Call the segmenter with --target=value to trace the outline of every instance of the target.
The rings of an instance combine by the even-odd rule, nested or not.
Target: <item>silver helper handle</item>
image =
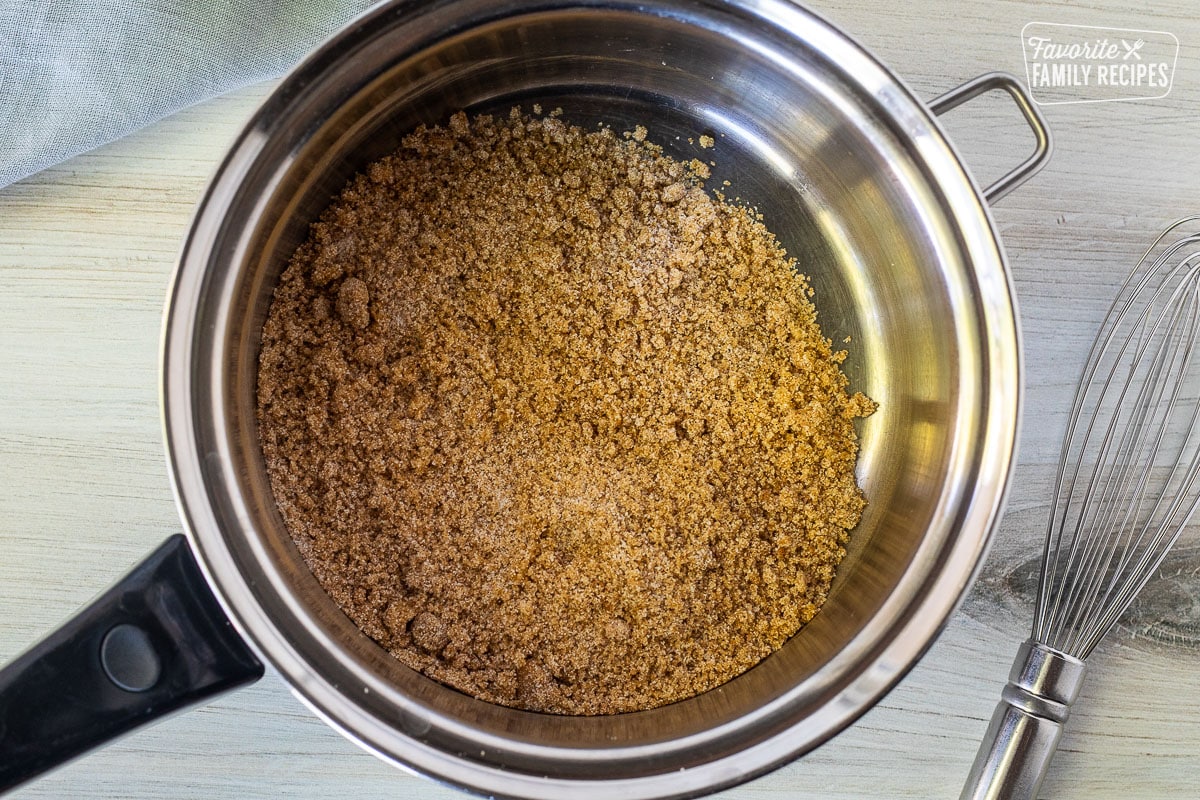
[[[1057,746],[1064,723],[1079,692],[1084,672],[1084,662],[1029,639],[1019,649],[1001,700],[994,713],[959,800],[1034,800]]]
[[[994,182],[983,191],[984,198],[989,204],[993,204],[1039,171],[1046,163],[1052,153],[1052,142],[1049,130],[1038,108],[1015,77],[1005,72],[993,72],[983,74],[947,92],[928,103],[930,110],[939,116],[980,95],[995,90],[1003,90],[1011,96],[1033,132],[1036,141],[1034,153],[1017,167]]]

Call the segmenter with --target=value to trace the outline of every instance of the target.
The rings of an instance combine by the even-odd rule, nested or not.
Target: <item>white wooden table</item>
[[[1200,22],[1189,0],[1160,3],[1152,14],[1116,0],[1042,4],[1017,0],[938,1],[903,11],[865,0],[820,0],[813,4],[883,59],[926,98],[992,68],[1025,74],[1019,32],[1030,21],[1166,30],[1182,43],[1173,88],[1165,99],[1045,107],[1057,145],[1050,167],[994,208],[1018,291],[1027,359],[1026,415],[1009,506],[979,583],[925,659],[881,704],[833,742],[776,773],[721,795],[726,798],[955,798],[1033,610],[1029,574],[1041,547],[1059,442],[1078,369],[1116,286],[1155,234],[1176,217],[1200,210]],[[144,131],[0,191],[0,662],[9,659],[76,609],[179,526],[164,463],[156,390],[160,314],[174,258],[201,189],[229,141],[268,88],[256,87],[179,114]],[[394,769],[356,748],[310,714],[272,673],[258,684],[128,737],[20,790],[20,798],[62,798],[455,798],[459,793]],[[1115,632],[1097,652],[1043,795],[1058,798],[1196,798],[1200,793],[1200,549],[1193,538],[1171,561],[1172,577],[1156,582],[1129,625]],[[982,182],[1013,165],[1029,144],[1009,102],[982,100],[946,121]]]

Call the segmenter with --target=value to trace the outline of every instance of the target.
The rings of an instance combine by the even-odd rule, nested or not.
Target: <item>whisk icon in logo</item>
[[[1165,97],[1171,90],[1179,48],[1178,38],[1170,32],[1037,22],[1030,22],[1023,27],[1021,34],[1029,89],[1035,101],[1042,105],[1123,100],[1154,99]]]

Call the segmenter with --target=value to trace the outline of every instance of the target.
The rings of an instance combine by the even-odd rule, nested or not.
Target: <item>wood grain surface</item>
[[[1200,154],[1194,126],[1200,115],[1200,21],[1191,0],[1157,3],[1151,11],[1114,0],[1042,3],[1001,0],[899,4],[821,0],[812,5],[870,49],[926,99],[993,68],[1024,75],[1020,30],[1031,21],[1170,31],[1181,42],[1173,89],[1161,100],[1045,106],[1057,148],[1048,168],[994,207],[1019,299],[1026,360],[1025,416],[1009,505],[978,583],[929,653],[898,687],[848,731],[792,765],[721,796],[730,800],[778,798],[956,798],[1018,645],[1030,628],[1036,572],[1059,447],[1078,370],[1115,289],[1154,236],[1175,218],[1200,211]],[[0,191],[0,662],[11,658],[84,603],[180,525],[163,459],[156,384],[162,307],[173,262],[202,188],[231,139],[269,87],[263,86],[212,101]],[[308,711],[275,675],[114,743],[16,792],[22,798],[455,798],[460,793],[390,767],[349,743]],[[1196,798],[1200,777],[1200,542],[1191,530],[1160,576],[1092,658],[1083,690],[1042,795],[1056,798]],[[1019,162],[1032,143],[1010,102],[986,97],[947,116],[946,126],[982,183]]]

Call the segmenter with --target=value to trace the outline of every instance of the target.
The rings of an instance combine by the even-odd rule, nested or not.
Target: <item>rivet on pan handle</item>
[[[1046,163],[1052,153],[1052,143],[1049,130],[1043,117],[1030,97],[1014,76],[1003,72],[989,72],[981,75],[947,92],[928,103],[929,110],[939,116],[976,97],[994,90],[1003,90],[1010,95],[1020,110],[1035,136],[1036,146],[1032,155],[1021,164],[994,182],[983,191],[984,198],[991,205],[1038,172]]]

